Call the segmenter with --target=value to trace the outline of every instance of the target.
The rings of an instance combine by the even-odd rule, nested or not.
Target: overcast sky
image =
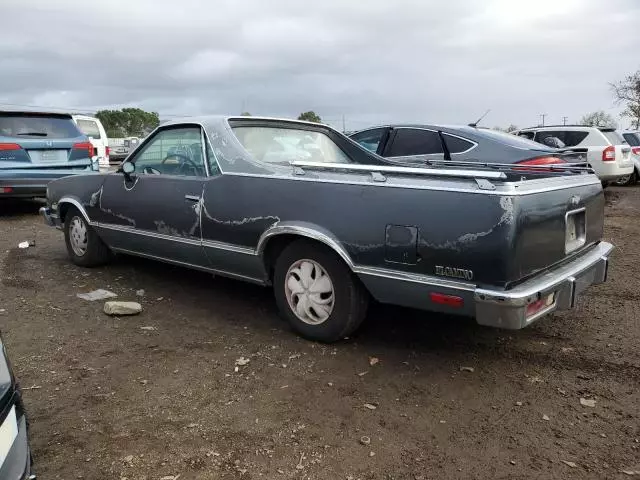
[[[209,113],[237,114],[246,109],[254,115],[297,116],[301,111],[314,110],[327,122],[341,127],[344,114],[348,130],[386,122],[469,123],[490,108],[486,126],[516,124],[522,127],[539,123],[541,113],[547,113],[546,123],[561,123],[564,115],[573,123],[583,114],[601,108],[617,117],[622,108],[615,106],[608,84],[640,69],[640,0],[454,0],[438,1],[416,0],[208,0],[110,0],[89,2],[70,0],[2,0],[0,44],[0,103],[88,110],[134,106],[159,112],[162,117]]]

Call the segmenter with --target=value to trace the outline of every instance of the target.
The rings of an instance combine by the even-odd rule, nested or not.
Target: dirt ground
[[[31,440],[37,474],[44,479],[350,479],[375,480],[471,478],[630,478],[640,465],[640,188],[611,188],[607,193],[606,239],[617,245],[608,283],[589,289],[576,310],[552,316],[523,331],[511,332],[480,327],[471,322],[375,304],[361,332],[353,338],[331,346],[310,343],[293,335],[277,315],[271,290],[143,260],[122,257],[105,268],[86,270],[68,262],[61,233],[43,225],[34,202],[0,204],[0,323],[14,368],[22,385],[31,423]],[[76,294],[101,288],[116,292],[121,300],[140,300],[145,311],[137,317],[111,318],[102,313],[103,302],[81,301]],[[18,242],[35,239],[35,246],[18,250]],[[581,405],[581,398],[596,401],[593,407]],[[235,367],[241,356],[250,363]]]

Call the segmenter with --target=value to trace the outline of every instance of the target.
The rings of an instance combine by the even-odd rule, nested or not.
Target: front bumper
[[[553,311],[573,308],[579,295],[590,285],[606,282],[608,267],[608,259],[614,247],[610,243],[601,242],[585,254],[571,262],[536,277],[510,290],[498,290],[476,289],[474,295],[476,314],[476,321],[480,324],[494,327],[510,329],[521,329]],[[528,306],[533,303],[550,297],[553,296],[553,302],[531,315],[527,315]]]
[[[40,215],[42,216],[46,225],[60,229],[62,228],[61,221],[60,217],[58,213],[52,209],[48,207],[41,207],[39,210]]]

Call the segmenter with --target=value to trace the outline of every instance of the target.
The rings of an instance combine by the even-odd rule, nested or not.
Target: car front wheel
[[[368,293],[341,259],[332,251],[321,244],[305,240],[298,240],[288,245],[276,261],[273,281],[276,300],[281,313],[297,333],[308,339],[327,343],[339,340],[355,331],[364,320],[368,303]]]
[[[92,267],[104,264],[110,259],[110,252],[108,248],[89,224],[77,208],[71,207],[65,217],[64,228],[65,240],[67,251],[73,263],[80,266],[88,267]]]

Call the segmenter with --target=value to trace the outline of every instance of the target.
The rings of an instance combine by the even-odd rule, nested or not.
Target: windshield
[[[50,139],[67,138],[74,138],[82,135],[72,120],[70,116],[56,116],[40,115],[0,113],[0,136],[20,138],[46,138]]]

